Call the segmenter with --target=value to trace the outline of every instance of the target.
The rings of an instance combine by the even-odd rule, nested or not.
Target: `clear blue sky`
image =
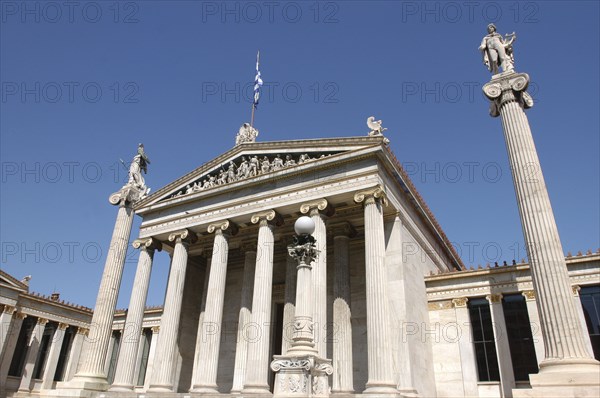
[[[31,289],[48,295],[55,289],[66,300],[93,307],[116,214],[107,197],[121,187],[127,176],[118,159],[129,161],[141,141],[152,161],[146,181],[154,191],[232,147],[238,127],[250,118],[249,85],[253,81],[256,50],[260,49],[265,90],[255,119],[260,141],[366,135],[365,118],[371,115],[384,120],[393,151],[411,174],[416,185],[467,265],[525,258],[523,240],[500,120],[491,118],[480,88],[490,78],[477,49],[490,21],[496,22],[500,33],[516,32],[516,70],[529,73],[536,105],[528,113],[565,251],[596,250],[599,245],[599,90],[599,5],[598,1],[496,2],[344,1],[321,2],[105,1],[45,2],[0,1],[1,9],[1,218],[2,268],[18,278],[32,274]],[[148,304],[162,304],[169,256],[161,252],[155,261]],[[134,254],[128,257],[118,307],[127,307],[137,259]],[[136,238],[140,219],[136,220],[131,238]]]

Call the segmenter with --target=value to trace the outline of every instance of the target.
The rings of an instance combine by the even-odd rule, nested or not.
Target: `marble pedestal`
[[[315,355],[306,355],[292,356],[288,355],[274,356],[274,360],[271,364],[271,369],[276,373],[275,377],[274,392],[275,397],[329,397],[329,387],[328,376],[334,372],[331,364],[331,360],[321,358]]]

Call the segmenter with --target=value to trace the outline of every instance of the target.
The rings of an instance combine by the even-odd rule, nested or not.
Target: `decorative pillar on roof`
[[[541,167],[525,110],[533,106],[533,100],[526,90],[529,83],[529,75],[515,72],[512,57],[512,44],[516,37],[514,33],[503,37],[497,33],[494,25],[490,24],[480,47],[493,75],[491,81],[483,86],[483,90],[490,103],[490,113],[492,117],[501,117],[504,134],[531,271],[545,346],[545,359],[541,361],[539,374],[529,376],[533,391],[546,388],[545,394],[572,396],[593,390],[593,395],[600,395],[600,363],[592,358],[586,349],[583,329],[572,298],[572,292],[562,246]],[[498,66],[502,66],[502,73],[498,73]]]

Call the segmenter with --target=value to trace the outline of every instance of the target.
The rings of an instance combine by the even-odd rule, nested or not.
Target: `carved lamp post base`
[[[275,356],[271,364],[271,368],[275,373],[274,397],[329,397],[329,391],[328,376],[333,373],[333,368],[330,359],[324,359],[314,355],[291,356],[287,355]]]

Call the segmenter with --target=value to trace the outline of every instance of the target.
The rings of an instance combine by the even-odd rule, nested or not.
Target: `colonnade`
[[[327,353],[326,337],[320,334],[315,346],[322,358],[332,357],[334,369],[332,392],[353,392],[352,337],[349,272],[349,240],[357,234],[348,222],[332,220],[329,232],[326,220],[334,214],[333,206],[324,198],[316,201],[301,204],[299,210],[313,219],[316,225],[314,235],[318,248],[322,253],[314,263],[312,275],[313,297],[313,320],[323,334],[327,319],[327,234],[333,235],[335,264],[333,319],[339,331],[331,353]],[[392,355],[389,349],[388,304],[385,273],[385,245],[383,208],[387,203],[385,193],[380,185],[372,189],[355,193],[354,201],[364,205],[366,286],[368,350],[368,373],[367,392],[382,393],[397,393],[392,367]],[[206,232],[213,235],[213,249],[207,277],[205,310],[199,320],[190,392],[214,394],[218,392],[217,379],[221,333],[213,333],[209,329],[222,324],[228,263],[230,238],[238,233],[238,227],[230,220],[226,219],[209,225]],[[168,284],[152,370],[149,376],[149,392],[175,392],[178,388],[175,382],[177,341],[186,269],[188,265],[189,248],[196,240],[196,234],[188,229],[171,232],[168,238],[174,245]],[[250,215],[250,222],[258,226],[258,235],[254,244],[245,243],[244,271],[238,329],[240,334],[249,321],[260,326],[270,322],[275,240],[274,232],[283,224],[283,217],[272,209]],[[255,394],[269,392],[270,328],[264,328],[259,339],[237,339],[232,393]],[[141,332],[144,306],[147,295],[154,251],[162,247],[155,237],[135,240],[133,246],[141,250],[125,328]],[[132,391],[135,383],[135,359],[140,339],[133,339],[121,347],[117,365],[116,378],[110,389],[117,391]],[[295,264],[288,260],[285,295],[288,299],[284,312],[284,325],[291,325],[294,316]],[[285,337],[289,332],[284,330],[282,353],[286,353],[290,343]]]

